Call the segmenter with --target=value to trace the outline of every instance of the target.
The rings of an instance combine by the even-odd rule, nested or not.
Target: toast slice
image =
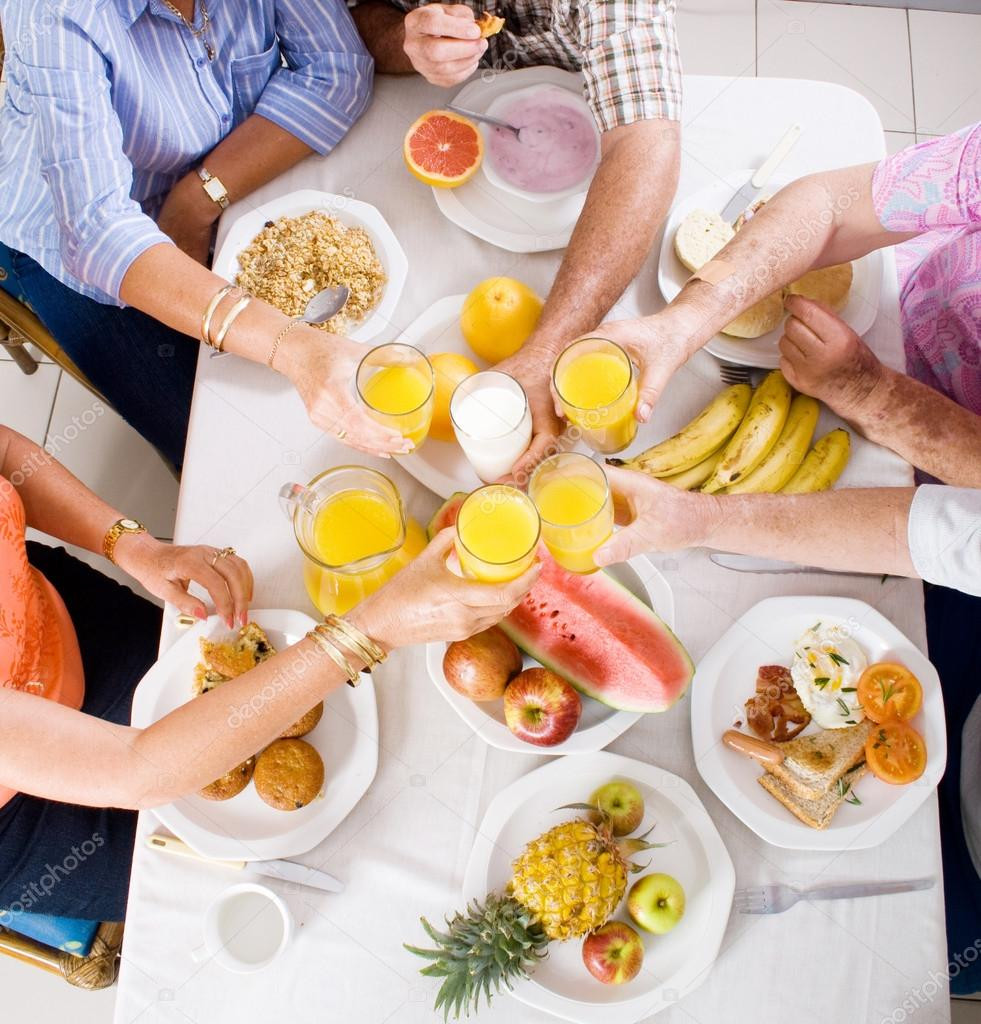
[[[854,785],[867,771],[864,760],[839,777],[838,783],[815,799],[802,798],[788,788],[782,780],[769,772],[764,772],[757,781],[777,800],[806,825],[815,829],[826,829],[840,805],[846,798]]]
[[[780,745],[784,755],[784,762],[767,766],[767,773],[775,777],[790,794],[802,801],[816,801],[829,792],[836,784],[856,763],[864,758],[864,747],[872,727],[867,719],[855,726],[841,729],[825,730],[791,739]]]

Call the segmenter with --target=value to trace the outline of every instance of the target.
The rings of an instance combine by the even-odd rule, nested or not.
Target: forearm
[[[361,36],[375,62],[376,71],[382,73],[404,74],[413,72],[413,66],[404,49],[405,34],[403,13],[382,0],[371,0],[353,8],[351,13]]]
[[[880,489],[842,489],[807,495],[726,495],[715,497],[709,507],[706,496],[692,495],[692,499],[700,503],[699,515],[692,517],[704,524],[695,543],[719,550],[785,560],[834,570],[916,577],[908,546],[908,519],[914,488],[884,488]]]
[[[873,164],[810,175],[783,188],[741,228],[715,258],[730,274],[714,284],[691,279],[664,312],[690,329],[688,354],[696,350],[747,307],[796,280],[811,269],[856,259],[872,250],[911,237],[886,231],[877,220],[872,195]]]
[[[28,525],[55,538],[93,552],[101,553],[103,540],[108,528],[123,515],[96,495],[46,451],[27,438],[8,428],[0,427],[5,440],[5,451],[0,470],[16,489],[24,505]]]
[[[917,468],[946,483],[966,487],[981,488],[981,417],[954,402],[936,390],[900,372],[881,366],[881,375],[866,398],[851,411],[845,409],[844,416],[870,440],[893,450]]]
[[[531,344],[541,350],[550,362],[571,339],[595,329],[634,278],[647,256],[673,198],[677,182],[680,147],[680,127],[675,121],[647,121],[612,130],[610,140],[604,139],[604,155],[588,192],[585,205],[562,261]]]

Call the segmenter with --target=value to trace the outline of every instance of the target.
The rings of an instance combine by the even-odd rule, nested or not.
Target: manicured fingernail
[[[200,620],[205,620],[207,617],[207,613],[203,608],[197,607],[199,608],[194,609],[194,616]]]
[[[638,407],[638,411],[639,417],[642,421],[646,421],[651,414],[652,408],[650,404],[645,402]]]

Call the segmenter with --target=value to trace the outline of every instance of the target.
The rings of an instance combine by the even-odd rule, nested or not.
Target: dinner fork
[[[733,903],[735,909],[741,914],[771,914],[782,913],[800,901],[811,901],[847,899],[924,890],[933,887],[935,880],[932,876],[918,879],[877,882],[847,883],[813,887],[803,889],[781,883],[737,890],[734,894]]]
[[[744,384],[755,385],[765,371],[761,368],[720,361],[719,372],[722,382],[727,385]]]

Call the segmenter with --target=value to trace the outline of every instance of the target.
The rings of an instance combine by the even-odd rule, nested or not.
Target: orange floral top
[[[81,707],[84,691],[84,676],[76,634],[64,602],[46,578],[29,564],[25,544],[26,518],[23,504],[14,486],[0,475],[0,687],[22,690],[76,709]],[[0,807],[16,794],[0,782]]]

